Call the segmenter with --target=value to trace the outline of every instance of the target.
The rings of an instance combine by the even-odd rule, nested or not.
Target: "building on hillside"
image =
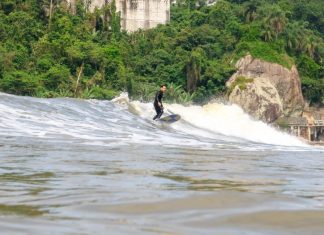
[[[301,137],[307,140],[311,143],[324,144],[324,113],[323,111],[321,112],[313,110],[304,110],[302,117],[294,117],[282,118],[278,119],[278,123],[281,123],[281,126],[289,132],[299,137]]]
[[[117,0],[116,5],[117,10],[121,13],[121,27],[127,31],[135,31],[139,29],[147,29],[155,27],[159,24],[164,24],[170,21],[170,0]]]
[[[129,32],[135,31],[139,29],[147,29],[155,27],[159,24],[167,24],[170,20],[170,0],[115,0],[117,12],[120,12],[121,16],[121,28]],[[112,1],[110,0],[84,0],[85,5],[88,6],[89,10],[92,11],[97,7],[100,8],[104,5]],[[76,0],[66,0],[74,7]]]
[[[206,5],[209,6],[216,4],[216,2],[219,0],[206,0]]]

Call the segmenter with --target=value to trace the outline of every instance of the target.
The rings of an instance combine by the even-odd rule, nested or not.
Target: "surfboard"
[[[158,119],[159,122],[164,123],[170,124],[175,122],[179,120],[180,120],[181,116],[177,114],[174,114]]]

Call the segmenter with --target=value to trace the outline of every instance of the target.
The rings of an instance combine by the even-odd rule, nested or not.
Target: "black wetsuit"
[[[157,114],[156,115],[153,119],[154,120],[161,117],[163,113],[163,107],[162,103],[163,93],[162,91],[158,91],[155,96],[154,103],[154,107],[156,111]],[[159,107],[159,102],[162,105],[160,106]]]

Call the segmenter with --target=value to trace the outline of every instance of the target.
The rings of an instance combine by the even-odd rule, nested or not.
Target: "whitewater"
[[[111,101],[85,100],[66,98],[45,99],[17,96],[0,93],[0,234],[176,234],[324,234],[324,206],[324,152],[321,148],[307,145],[304,141],[251,118],[237,106],[213,102],[202,106],[194,105],[165,104],[165,115],[174,113],[181,115],[181,120],[170,125],[161,124],[152,120],[154,113],[153,104],[129,100],[125,93]],[[303,221],[302,225],[295,224],[296,220]]]

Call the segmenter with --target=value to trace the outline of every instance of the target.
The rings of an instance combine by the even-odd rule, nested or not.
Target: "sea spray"
[[[234,137],[258,143],[287,146],[296,146],[303,147],[307,145],[296,137],[278,130],[261,121],[254,120],[237,105],[231,105],[214,102],[202,106],[194,105],[186,106],[178,104],[164,104],[166,113],[173,113],[181,115],[183,121],[181,122],[173,124],[172,127],[182,132],[195,133],[199,134],[197,130],[193,132],[193,127],[201,130],[199,133],[211,139],[211,133],[217,135],[217,139],[220,134],[229,137]],[[144,118],[149,119],[154,116],[154,110],[151,103],[144,103],[137,101],[129,101],[127,93],[124,93],[113,101],[127,106],[132,113],[137,114]],[[185,125],[185,122],[192,125],[191,126]]]

